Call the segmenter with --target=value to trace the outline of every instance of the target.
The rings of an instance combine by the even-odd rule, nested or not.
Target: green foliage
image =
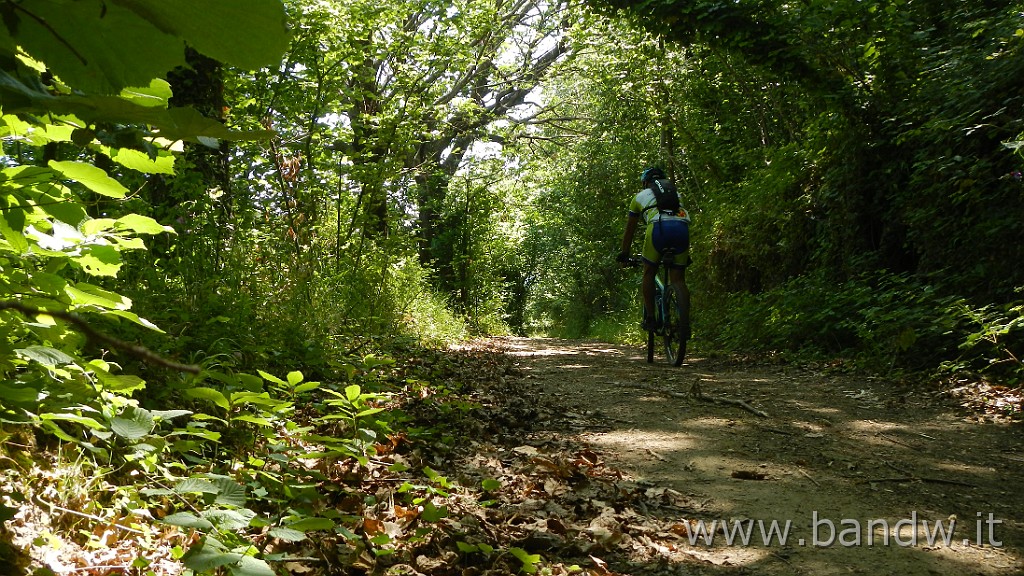
[[[40,0],[29,6],[4,5],[4,35],[0,37],[0,54],[10,57],[19,56],[19,49],[42,62],[68,85],[90,94],[116,94],[128,86],[145,86],[171,69],[185,64],[185,42],[212,57],[246,69],[275,64],[285,47],[284,13],[279,0],[224,0],[212,6],[200,0],[184,0],[172,6],[153,0],[138,0],[106,4],[98,0],[67,2],[56,0]],[[225,29],[240,32],[224,34]]]
[[[234,132],[193,110],[167,107],[171,94],[166,82],[154,79],[183,63],[186,42],[212,55],[243,66],[269,64],[279,56],[286,39],[280,2],[225,2],[199,13],[157,3],[37,2],[30,7],[4,3],[4,33],[0,38],[0,85],[4,114],[0,120],[4,165],[0,179],[2,286],[4,298],[0,305],[0,375],[5,393],[0,401],[4,422],[29,422],[59,441],[78,447],[100,474],[129,469],[155,482],[186,467],[177,457],[193,463],[223,436],[209,424],[266,427],[271,421],[266,416],[228,413],[232,408],[276,415],[289,406],[241,389],[227,395],[214,388],[189,388],[196,398],[205,398],[226,411],[221,418],[182,408],[163,410],[143,407],[135,395],[146,386],[142,377],[120,372],[120,365],[99,358],[105,345],[122,364],[143,358],[173,366],[157,355],[107,334],[115,329],[132,333],[123,322],[151,331],[160,329],[132,311],[132,300],[116,292],[115,280],[128,261],[127,252],[146,249],[141,236],[174,232],[150,217],[125,209],[130,191],[125,184],[145,178],[137,172],[170,174],[177,139],[217,145],[215,138],[235,140],[253,135]],[[245,508],[244,487],[225,476],[213,475],[210,482],[185,479],[170,492],[183,501],[200,492],[211,507],[187,520],[195,527],[231,532],[247,526],[256,513]],[[272,574],[267,564],[248,553],[229,562],[243,574]],[[117,491],[139,508],[135,491],[122,487]],[[165,426],[189,414],[196,417],[169,431]],[[192,550],[189,562],[208,548]],[[223,376],[232,385],[243,381]]]
[[[0,184],[3,188],[0,251],[4,271],[0,280],[5,299],[0,305],[0,350],[3,396],[0,403],[6,421],[32,421],[66,441],[89,443],[80,436],[67,433],[63,426],[76,422],[102,434],[110,434],[110,420],[129,403],[128,397],[145,385],[140,377],[116,374],[118,366],[89,356],[82,330],[84,322],[107,323],[126,321],[151,330],[157,327],[131,310],[133,301],[101,286],[105,278],[115,277],[123,264],[122,252],[146,248],[139,235],[161,234],[169,230],[152,219],[132,213],[118,218],[92,217],[86,211],[85,198],[121,198],[126,190],[99,168],[82,162],[50,160],[46,166],[12,165],[0,171]],[[78,120],[67,118],[62,123],[31,122],[9,115],[0,118],[5,148],[26,137],[39,146],[67,142]]]
[[[941,368],[952,373],[967,371],[979,373],[995,381],[1004,381],[1017,386],[1024,382],[1024,365],[1022,361],[1024,350],[1024,304],[1017,301],[1006,305],[987,305],[974,308],[963,302],[957,308],[961,326],[962,341],[959,345],[962,354],[956,359],[943,362]]]
[[[823,276],[801,276],[761,294],[737,293],[717,301],[709,301],[705,314],[717,321],[703,323],[701,334],[719,349],[766,353],[781,353],[806,358],[849,358],[862,368],[884,372],[894,370],[946,374],[970,372],[998,381],[1019,384],[1024,376],[1024,367],[1020,360],[1024,337],[1021,318],[1022,304],[974,306],[962,298],[945,296],[937,289],[910,276],[877,272],[864,274],[842,282]]]

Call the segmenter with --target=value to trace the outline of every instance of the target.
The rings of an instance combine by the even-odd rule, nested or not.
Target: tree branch
[[[39,315],[46,315],[63,320],[75,326],[89,338],[95,340],[100,341],[114,348],[146,361],[175,370],[196,374],[201,370],[198,365],[183,364],[164,358],[142,346],[123,341],[98,331],[85,320],[70,312],[54,310],[45,310],[16,301],[0,301],[0,310],[7,309],[16,311],[26,316],[31,317]]]

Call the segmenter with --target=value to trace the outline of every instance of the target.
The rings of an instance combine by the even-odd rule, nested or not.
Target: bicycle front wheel
[[[664,319],[662,333],[666,356],[669,362],[675,366],[680,366],[684,360],[686,354],[687,340],[683,337],[683,314],[675,287],[670,285],[664,292],[665,297],[663,305]]]

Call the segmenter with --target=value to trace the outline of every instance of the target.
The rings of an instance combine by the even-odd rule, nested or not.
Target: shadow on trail
[[[641,562],[650,572],[667,563],[680,573],[833,574],[1017,574],[1024,570],[1024,538],[1021,479],[1024,472],[1023,435],[1019,425],[979,424],[921,392],[900,391],[882,379],[824,374],[786,365],[754,366],[692,357],[682,368],[646,363],[641,349],[599,343],[552,340],[507,339],[502,342],[519,360],[520,370],[555,404],[564,408],[555,419],[561,432],[582,441],[638,481],[672,489],[685,497],[677,518],[695,532],[714,521],[717,531],[711,540],[705,533],[692,545],[688,536],[667,541],[658,557]],[[743,400],[770,415],[765,419],[736,405],[710,402],[688,395],[696,382],[705,396]],[[770,531],[773,520],[780,531],[789,522],[785,544],[777,536],[766,546],[763,531]]]

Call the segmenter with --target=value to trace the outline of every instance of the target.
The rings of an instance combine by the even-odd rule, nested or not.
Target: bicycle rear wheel
[[[647,362],[652,364],[654,360],[655,350],[655,331],[647,331]]]
[[[669,362],[675,366],[680,366],[684,360],[686,355],[687,340],[682,337],[683,313],[679,303],[679,299],[674,286],[669,285],[664,292],[664,319],[662,333],[666,356]]]

